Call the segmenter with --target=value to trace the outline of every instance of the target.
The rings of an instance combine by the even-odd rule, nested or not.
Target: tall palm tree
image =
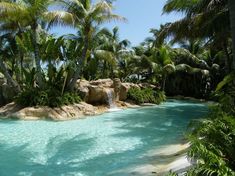
[[[114,27],[111,31],[105,28],[101,30],[98,34],[98,37],[101,39],[98,41],[98,45],[95,49],[95,53],[98,53],[98,56],[101,57],[102,60],[104,60],[103,68],[103,72],[110,71],[109,77],[114,78],[112,77],[116,76],[113,72],[118,70],[129,53],[130,52],[127,47],[130,46],[130,42],[127,39],[120,41],[119,36],[119,31],[118,27]],[[109,66],[110,66],[110,70],[104,70]],[[107,74],[103,74],[103,76],[108,76]]]
[[[81,74],[82,70],[81,68],[85,65],[88,54],[89,49],[92,42],[92,37],[93,33],[98,26],[106,22],[108,22],[114,20],[124,20],[124,18],[112,13],[113,8],[112,4],[106,1],[102,0],[95,4],[93,4],[91,0],[71,0],[69,1],[64,1],[63,3],[66,8],[67,12],[73,15],[74,23],[74,27],[78,29],[82,34],[83,38],[83,46],[81,56],[77,61],[77,68],[75,71],[73,76],[69,82],[68,81],[67,89],[72,90],[73,90],[76,84],[77,80]]]
[[[49,6],[56,2],[53,0],[17,0],[15,1],[4,1],[0,2],[0,15],[1,25],[10,26],[12,26],[12,24],[17,24],[17,27],[29,27],[32,31],[32,39],[34,47],[34,56],[36,67],[37,75],[37,79],[39,86],[43,86],[42,74],[41,61],[39,51],[39,47],[38,42],[39,34],[38,32],[40,24],[45,23],[45,22],[49,24],[49,26],[54,25],[59,23],[62,24],[73,24],[73,17],[70,13],[63,11],[48,11]]]
[[[228,49],[230,44],[229,41],[231,30],[229,17],[228,0],[199,0],[195,1],[181,0],[168,0],[166,4],[163,9],[165,13],[176,12],[181,12],[186,15],[182,19],[172,23],[168,23],[165,28],[161,32],[161,38],[168,36],[173,36],[173,42],[177,42],[186,39],[194,40],[199,38],[205,40],[213,46],[218,46],[223,49],[226,55],[225,60],[227,73],[230,71],[229,63],[231,63],[231,58],[229,53],[228,55]],[[229,4],[230,8],[233,7]],[[233,1],[230,2],[234,3]]]

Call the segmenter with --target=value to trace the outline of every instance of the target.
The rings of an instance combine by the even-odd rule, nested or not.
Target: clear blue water
[[[140,109],[130,109],[116,112],[108,113],[99,116],[78,120],[61,122],[43,121],[26,121],[0,120],[0,176],[14,176],[18,175],[31,176],[99,176],[110,175],[121,176],[124,174],[113,174],[114,171],[134,166],[140,164],[148,163],[151,159],[144,154],[147,152],[162,146],[181,142],[187,126],[190,120],[201,117],[207,113],[207,105],[185,101],[181,101],[171,100],[159,106],[139,108]]]

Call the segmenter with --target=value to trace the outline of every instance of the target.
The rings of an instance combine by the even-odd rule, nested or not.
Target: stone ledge
[[[92,116],[101,114],[109,111],[108,105],[93,106],[93,105],[83,102],[82,102],[78,104],[74,104],[57,108],[43,107],[44,106],[38,107],[27,107],[25,108],[20,106],[13,102],[12,102],[0,108],[0,119],[5,119],[12,118],[22,120],[40,120],[47,119],[57,121],[61,121],[77,119],[86,117],[87,116]],[[119,109],[132,108],[140,107],[133,104],[120,101],[119,101],[115,103]]]

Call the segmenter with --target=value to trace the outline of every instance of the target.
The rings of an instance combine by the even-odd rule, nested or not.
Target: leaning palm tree
[[[226,0],[198,0],[194,1],[182,0],[168,0],[166,4],[163,9],[164,13],[181,12],[186,15],[182,19],[172,23],[168,23],[162,31],[160,37],[162,38],[172,36],[173,38],[173,42],[176,42],[187,39],[192,39],[194,40],[199,38],[205,40],[209,44],[223,48],[224,52],[228,54],[228,49],[230,44],[229,40],[231,31],[229,16],[228,1]],[[231,63],[232,61],[230,55],[226,54],[225,63]],[[231,9],[232,4],[230,6],[231,16],[233,12]],[[228,67],[226,69],[229,73],[230,68]],[[235,3],[232,0],[231,3]]]
[[[60,23],[61,24],[73,24],[73,17],[70,13],[63,11],[48,11],[49,6],[56,2],[52,0],[21,0],[11,1],[7,1],[0,1],[0,16],[1,26],[10,28],[10,27],[14,28],[19,27],[21,31],[27,27],[29,27],[32,32],[32,40],[34,47],[34,56],[36,67],[37,75],[37,79],[39,86],[43,86],[42,75],[41,61],[39,51],[39,47],[38,43],[39,33],[38,31],[41,23],[46,23],[50,26]],[[13,24],[17,24],[16,26]]]
[[[82,49],[81,56],[76,62],[77,62],[77,67],[72,78],[68,81],[67,88],[67,89],[72,90],[73,90],[78,78],[80,77],[82,72],[82,68],[84,67],[92,41],[92,37],[93,33],[97,27],[106,22],[108,22],[114,20],[125,20],[125,18],[124,18],[112,13],[113,8],[112,4],[106,1],[102,0],[98,2],[94,5],[91,0],[68,0],[70,1],[64,0],[63,3],[65,7],[67,12],[73,15],[74,23],[74,27],[77,28],[82,35],[83,40],[82,41],[83,45]]]

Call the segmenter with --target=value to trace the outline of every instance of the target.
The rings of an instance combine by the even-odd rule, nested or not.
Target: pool
[[[199,118],[207,114],[208,110],[206,104],[192,102],[188,101],[169,100],[159,106],[137,108],[108,113],[101,115],[78,120],[61,122],[45,121],[26,121],[0,120],[0,176],[70,176],[105,176],[103,175],[122,176],[126,173],[115,172],[150,162],[151,158],[145,155],[148,151],[154,150],[163,146],[179,143],[181,142],[188,124],[192,119]]]

